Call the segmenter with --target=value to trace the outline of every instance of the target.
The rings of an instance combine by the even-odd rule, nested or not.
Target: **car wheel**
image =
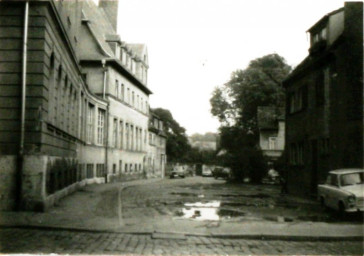
[[[345,206],[343,202],[341,201],[340,201],[338,206],[339,216],[342,220],[345,216]]]

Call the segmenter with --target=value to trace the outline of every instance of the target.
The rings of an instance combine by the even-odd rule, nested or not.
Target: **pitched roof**
[[[321,24],[326,22],[330,16],[334,15],[335,14],[344,10],[344,7],[343,7],[341,8],[340,8],[329,13],[324,16],[312,26],[306,31],[309,32],[316,30],[314,29]]]
[[[108,20],[105,13],[103,9],[98,7],[92,0],[84,0],[82,7],[83,13],[81,31],[82,35],[81,37],[80,58],[83,59],[99,59],[107,57],[115,57],[112,50],[108,44],[105,39],[107,34],[116,34],[113,27]]]
[[[289,81],[303,73],[306,69],[312,68],[321,61],[325,59],[329,55],[331,50],[335,48],[338,44],[340,44],[343,38],[342,36],[339,36],[333,44],[332,44],[326,49],[318,54],[315,54],[315,56],[308,55],[289,75],[283,82],[283,85],[286,86]],[[309,32],[315,32],[315,30],[319,28],[322,24],[327,22],[330,16],[334,15],[335,14],[344,10],[344,7],[342,7],[329,13],[324,16],[306,31]]]

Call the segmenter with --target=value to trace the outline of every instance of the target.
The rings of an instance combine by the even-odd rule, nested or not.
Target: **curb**
[[[0,229],[9,229],[13,228],[26,229],[33,229],[55,231],[85,232],[90,233],[112,233],[117,234],[140,235],[149,235],[157,239],[168,239],[168,236],[202,237],[222,239],[236,239],[259,240],[269,240],[292,241],[327,241],[325,242],[334,241],[363,241],[364,236],[319,236],[297,235],[284,235],[276,234],[278,235],[266,234],[211,234],[172,232],[139,232],[135,232],[116,230],[104,229],[106,230],[98,229],[76,228],[67,227],[51,226],[29,225],[0,225]]]

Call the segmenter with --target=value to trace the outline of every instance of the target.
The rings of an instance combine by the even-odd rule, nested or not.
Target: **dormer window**
[[[309,50],[311,56],[312,55],[313,55],[321,52],[326,49],[327,43],[326,38],[327,40],[327,28],[325,27],[321,27],[321,29],[317,29],[317,27],[315,30],[311,31],[311,46]]]
[[[314,45],[316,43],[327,39],[327,31],[326,27],[316,32],[311,34],[311,45]]]

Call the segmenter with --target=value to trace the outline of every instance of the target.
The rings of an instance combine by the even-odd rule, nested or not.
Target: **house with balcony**
[[[315,196],[317,192],[317,185],[323,183],[329,170],[341,168],[363,168],[364,159],[363,142],[363,125],[364,121],[363,108],[363,2],[345,2],[344,6],[325,15],[306,31],[310,34],[310,43],[309,54],[295,69],[283,83],[286,91],[286,177],[288,192],[294,194],[305,196]]]
[[[263,154],[266,158],[270,166],[274,165],[274,162],[278,160],[281,156],[284,150],[285,144],[285,128],[284,109],[268,106],[259,106],[257,110],[257,116],[259,132],[259,145],[261,150]]]

